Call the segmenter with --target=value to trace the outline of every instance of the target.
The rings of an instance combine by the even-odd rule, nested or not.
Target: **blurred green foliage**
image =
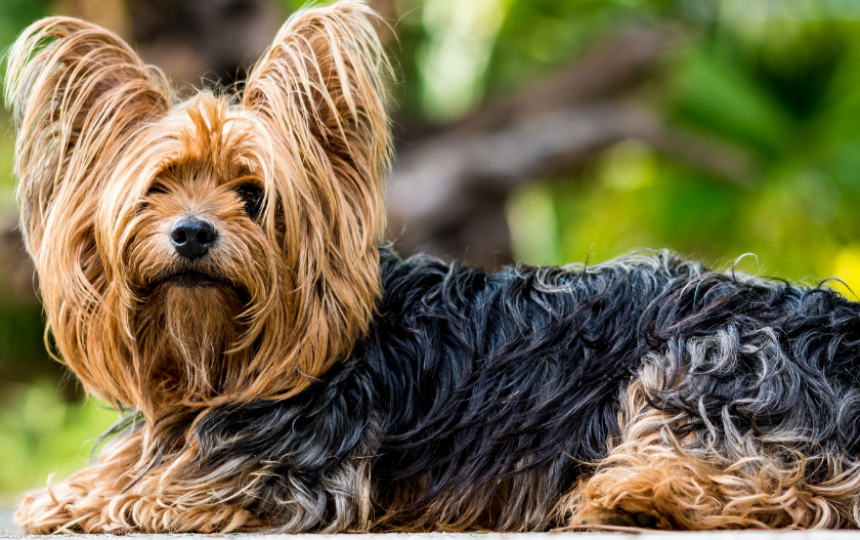
[[[45,485],[49,474],[54,474],[59,478],[63,478],[86,464],[100,433],[104,432],[117,418],[116,413],[108,410],[95,399],[84,402],[66,402],[56,388],[56,382],[50,379],[43,379],[27,384],[3,385],[3,394],[0,400],[0,503],[10,503],[14,494]]]
[[[511,198],[509,212],[518,256],[532,262],[554,264],[582,260],[589,254],[593,263],[639,247],[665,247],[721,265],[749,251],[758,256],[745,262],[747,270],[812,282],[835,274],[860,291],[860,218],[854,208],[860,200],[860,86],[860,8],[853,2],[788,0],[777,2],[727,0],[720,2],[547,2],[546,14],[559,26],[569,12],[588,33],[595,31],[581,16],[596,18],[596,26],[605,28],[634,21],[680,30],[673,51],[643,97],[656,108],[671,127],[716,141],[750,158],[747,172],[730,178],[697,168],[638,141],[626,141],[606,151],[577,177],[530,184]],[[516,40],[532,40],[541,32],[518,19],[502,29],[496,51],[516,49]],[[501,85],[517,77],[506,74],[506,58],[497,53],[494,79]],[[528,220],[539,213],[552,218],[540,235]],[[539,11],[541,2],[518,2]],[[591,9],[577,13],[575,5],[589,4]]]
[[[812,282],[835,274],[860,293],[860,190],[860,3],[849,0],[453,0],[396,0],[396,41],[387,46],[401,74],[396,91],[401,126],[453,121],[488,100],[515,92],[571,63],[605,35],[627,25],[645,25],[674,33],[672,52],[636,97],[654,108],[671,128],[713,141],[745,158],[746,165],[730,176],[699,168],[638,140],[624,141],[604,151],[581,171],[564,178],[536,179],[510,195],[508,213],[516,257],[535,264],[560,264],[586,259],[594,263],[640,247],[668,248],[721,266],[750,251],[758,256],[740,263],[745,270]],[[56,370],[45,358],[39,309],[35,305],[5,305],[0,302],[0,495],[42,485],[48,473],[66,474],[86,461],[92,441],[116,416],[94,402],[80,403],[71,381],[60,389]],[[5,48],[23,27],[51,10],[50,0],[0,0],[0,47]],[[12,213],[12,143],[6,115],[0,119],[0,219]],[[299,6],[300,0],[279,0],[289,9]]]

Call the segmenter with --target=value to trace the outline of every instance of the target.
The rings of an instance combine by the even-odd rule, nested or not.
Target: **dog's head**
[[[206,92],[178,103],[162,73],[144,64],[124,41],[104,29],[72,18],[48,18],[28,27],[9,53],[5,95],[18,127],[15,170],[20,182],[21,224],[29,252],[35,261],[56,355],[73,369],[89,392],[118,405],[129,405],[155,415],[182,408],[295,394],[350,350],[368,326],[380,291],[376,242],[383,223],[382,179],[390,157],[390,137],[382,77],[389,69],[363,3],[346,0],[329,7],[304,11],[289,19],[251,73],[241,93],[222,97]]]

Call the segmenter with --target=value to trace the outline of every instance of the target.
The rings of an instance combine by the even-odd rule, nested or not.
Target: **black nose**
[[[218,236],[214,227],[210,224],[204,221],[193,218],[189,218],[181,220],[175,224],[170,233],[171,240],[178,254],[183,257],[193,259],[205,255]]]

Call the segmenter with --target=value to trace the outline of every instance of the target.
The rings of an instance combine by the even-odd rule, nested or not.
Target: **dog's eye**
[[[245,184],[237,188],[237,192],[245,203],[245,208],[248,215],[255,218],[259,216],[262,210],[263,200],[263,192],[261,188],[252,184]]]
[[[159,183],[160,184],[155,184],[150,187],[146,192],[146,196],[149,196],[159,194],[166,194],[168,191],[164,185]]]

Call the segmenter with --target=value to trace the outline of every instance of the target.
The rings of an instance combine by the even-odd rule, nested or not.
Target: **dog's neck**
[[[244,329],[238,317],[245,308],[237,291],[221,287],[165,287],[163,291],[158,291],[138,314],[138,340],[140,357],[146,360],[141,375],[152,382],[150,398],[153,409],[149,414],[169,414],[178,407],[196,408],[201,406],[201,398],[211,398],[231,392],[237,382],[243,380],[250,352],[246,349],[233,350]]]

